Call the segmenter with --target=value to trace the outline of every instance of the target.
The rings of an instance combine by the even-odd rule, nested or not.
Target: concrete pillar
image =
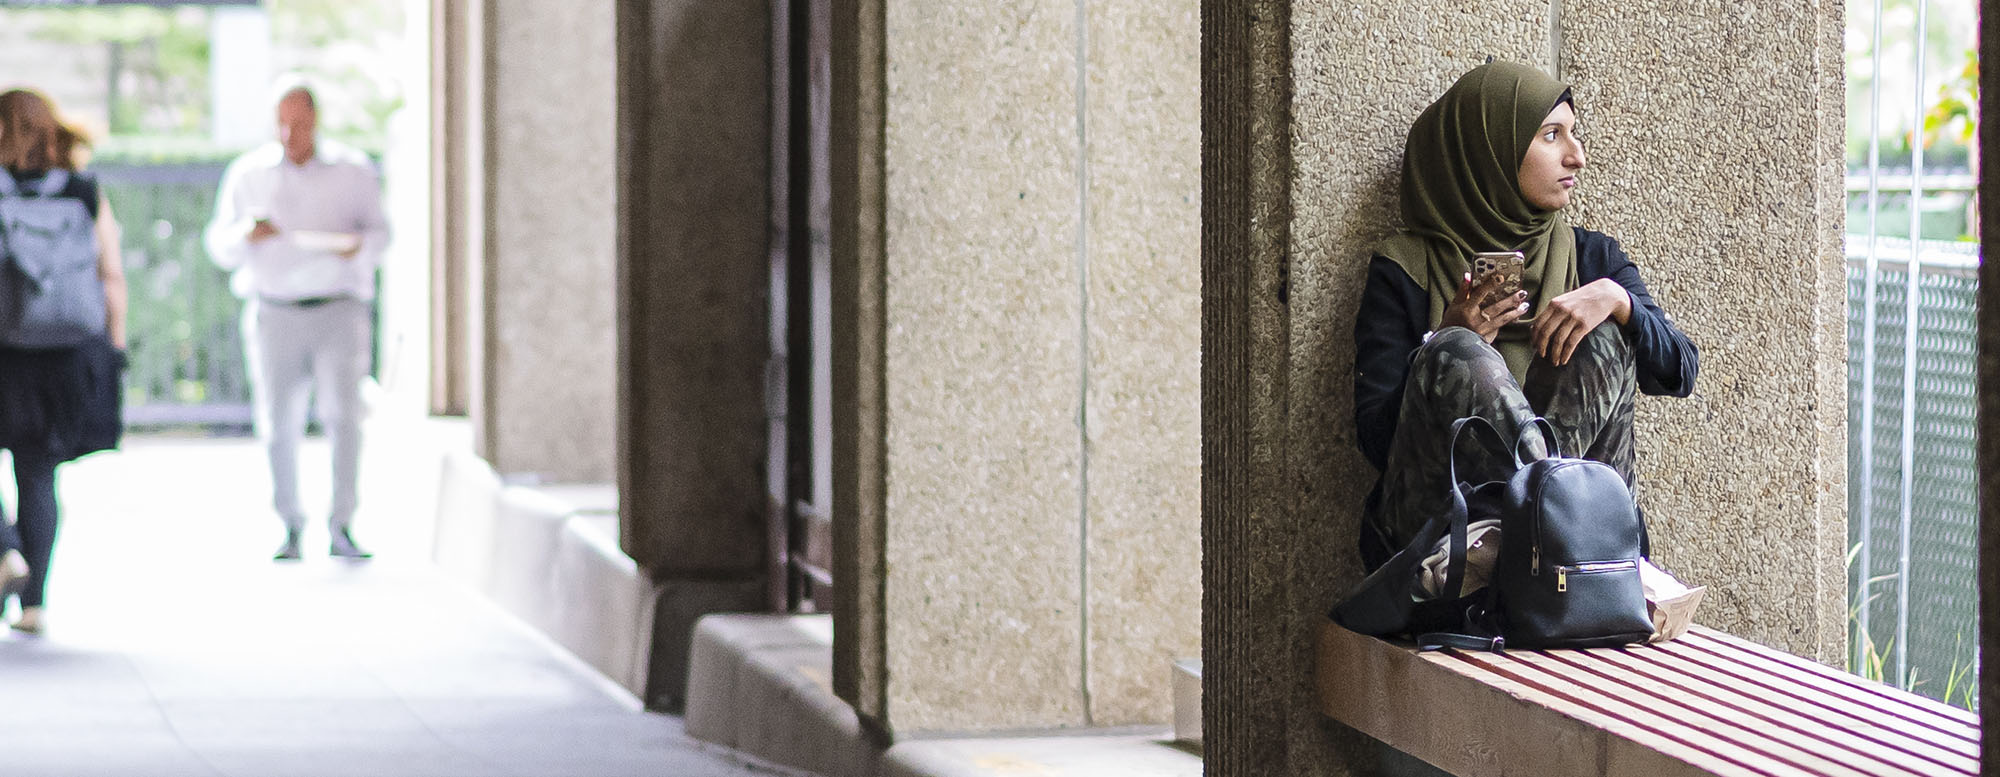
[[[769,359],[769,9],[765,3],[621,0],[617,3],[618,283],[617,421],[622,547],[663,587],[655,622],[654,655],[647,700],[657,706],[678,710],[684,691],[688,644],[695,618],[704,613],[764,609],[767,503],[765,486],[767,366]]]
[[[534,0],[484,0],[485,210],[483,259],[481,370],[480,388],[473,398],[477,451],[501,473],[554,482],[607,482],[614,477],[616,283],[615,60],[612,0],[551,4]]]
[[[477,313],[483,292],[477,260],[484,252],[486,199],[485,172],[485,59],[484,2],[472,0],[437,0],[431,5],[430,34],[431,231],[430,412],[442,415],[469,415],[481,376],[477,369],[481,324]]]
[[[1353,544],[1360,503],[1375,477],[1352,442],[1352,318],[1371,246],[1393,227],[1401,147],[1411,119],[1458,76],[1490,55],[1552,66],[1575,85],[1591,154],[1575,219],[1622,239],[1669,310],[1702,348],[1704,371],[1694,400],[1641,400],[1641,496],[1660,558],[1711,591],[1702,622],[1821,660],[1838,661],[1843,651],[1844,438],[1840,430],[1845,364],[1841,266],[1839,4],[1809,0],[1739,9],[1583,0],[1486,4],[1475,15],[1446,2],[1330,5],[1269,0],[1204,1],[1203,464],[1205,739],[1211,774],[1297,775],[1367,773],[1370,750],[1318,714],[1311,700],[1312,638],[1327,609],[1360,575]],[[1724,119],[1750,127],[1721,142],[1715,132]],[[1747,98],[1754,109],[1719,108]]]
[[[837,687],[866,717],[900,735],[915,732],[1126,725],[1170,720],[1168,663],[1197,649],[1196,527],[1198,311],[1193,233],[1198,222],[1195,108],[1198,38],[1194,4],[1047,0],[1008,5],[857,0],[836,4],[834,107],[836,407]]]

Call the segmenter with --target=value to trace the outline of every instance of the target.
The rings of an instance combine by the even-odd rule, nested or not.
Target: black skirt
[[[0,448],[51,455],[63,462],[117,446],[122,432],[122,377],[125,355],[99,339],[72,349],[24,350],[0,347]]]

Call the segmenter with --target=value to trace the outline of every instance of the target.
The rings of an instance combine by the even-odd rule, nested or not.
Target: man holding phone
[[[243,327],[246,362],[253,391],[257,432],[266,445],[273,489],[273,505],[286,530],[275,560],[299,560],[306,517],[298,494],[297,451],[306,427],[308,398],[316,399],[317,414],[332,443],[333,501],[328,521],[332,557],[368,559],[349,532],[357,505],[363,383],[372,365],[375,271],[389,239],[378,176],[365,154],[317,137],[318,104],[312,88],[300,78],[288,77],[275,89],[277,140],[245,153],[230,165],[221,183],[206,241],[215,264],[233,272],[232,289],[245,300]]]

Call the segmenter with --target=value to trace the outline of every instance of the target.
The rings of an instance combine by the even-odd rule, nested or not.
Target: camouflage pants
[[[1444,514],[1450,507],[1450,432],[1454,420],[1476,414],[1489,420],[1511,443],[1523,425],[1539,414],[1553,425],[1561,454],[1600,461],[1616,469],[1631,486],[1634,473],[1634,409],[1636,370],[1632,351],[1614,322],[1605,322],[1584,338],[1567,364],[1558,367],[1538,357],[1530,365],[1524,387],[1516,383],[1499,352],[1470,330],[1453,326],[1437,332],[1414,353],[1398,424],[1384,473],[1377,520],[1392,548],[1402,548],[1430,518]],[[1461,444],[1459,479],[1476,483],[1500,476],[1505,459],[1491,444]],[[1521,452],[1524,462],[1547,455],[1539,435],[1530,435]]]

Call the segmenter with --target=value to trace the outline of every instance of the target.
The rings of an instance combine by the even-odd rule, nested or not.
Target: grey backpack
[[[98,274],[99,248],[94,219],[86,202],[59,196],[71,179],[68,170],[51,170],[30,190],[24,191],[12,175],[0,169],[0,345],[30,349],[71,348],[104,334],[106,313],[102,282]]]

